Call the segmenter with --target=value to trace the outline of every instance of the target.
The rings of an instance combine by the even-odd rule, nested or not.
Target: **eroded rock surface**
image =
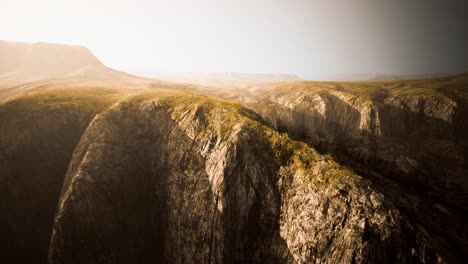
[[[165,89],[121,89],[58,88],[54,86],[41,88],[1,105],[0,116],[2,165],[0,179],[6,183],[0,204],[6,225],[2,225],[2,261],[31,263],[53,263],[185,263],[189,262],[234,263],[456,263],[465,256],[466,234],[463,193],[464,157],[464,100],[423,96],[414,102],[407,100],[404,94],[385,95],[383,89],[366,96],[346,91],[345,87],[297,90],[291,98],[284,89],[252,90],[239,97],[244,105],[211,97]],[[433,166],[421,162],[431,163],[438,158],[453,161],[453,172],[445,165],[432,172]],[[421,115],[431,115],[435,118],[410,126]],[[441,171],[447,171],[446,177],[425,177]],[[392,120],[402,118],[401,127],[391,125]],[[20,162],[29,163],[28,167],[20,169]],[[402,137],[404,130],[415,135]],[[333,161],[353,167],[354,171]]]
[[[306,263],[310,262],[331,263],[387,263],[437,260],[437,253],[430,246],[418,244],[417,235],[404,220],[392,204],[368,182],[302,143],[295,142],[263,125],[255,114],[235,104],[199,97],[186,98],[143,95],[120,102],[96,117],[88,127],[76,149],[65,180],[54,225],[49,255],[49,263],[84,263],[146,262],[153,261],[173,263],[198,262],[221,263]]]
[[[426,233],[443,248],[447,256],[454,255],[463,258],[464,250],[468,245],[468,231],[463,222],[467,221],[468,168],[466,160],[468,145],[466,134],[468,123],[466,109],[468,102],[468,92],[465,80],[460,76],[427,81],[418,81],[375,83],[294,82],[261,87],[251,90],[248,98],[238,97],[239,101],[256,112],[273,128],[286,132],[293,138],[304,141],[324,154],[329,153],[342,164],[348,165],[370,180],[409,217],[416,220],[422,232]]]

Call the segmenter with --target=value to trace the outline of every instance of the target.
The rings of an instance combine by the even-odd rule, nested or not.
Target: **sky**
[[[333,74],[360,74],[364,73],[393,74],[447,73],[468,71],[468,0],[269,0],[166,0],[43,0],[39,1],[11,0],[0,0],[0,39],[13,41],[62,43],[86,46],[106,65],[117,69],[135,71],[288,73],[307,78]]]

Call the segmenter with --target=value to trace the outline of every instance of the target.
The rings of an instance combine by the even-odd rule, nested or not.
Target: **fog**
[[[438,1],[433,0],[395,1],[358,0],[328,1],[269,0],[189,1],[180,0],[166,1],[133,0],[107,1],[84,0],[76,1],[46,1],[2,0],[0,11],[0,39],[15,41],[36,42],[53,42],[86,46],[107,66],[129,71],[204,72],[237,72],[297,74],[304,78],[318,78],[335,74],[357,74],[368,73],[391,74],[447,73],[468,71],[468,2],[464,0]]]

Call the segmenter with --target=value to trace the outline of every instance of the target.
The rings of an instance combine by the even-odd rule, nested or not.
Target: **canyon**
[[[468,75],[440,76],[428,79],[354,82],[306,81],[287,75],[235,75],[216,75],[216,81],[186,83],[195,79],[161,80],[128,74],[106,67],[87,48],[46,43],[32,44],[1,41],[0,57],[5,58],[0,65],[0,261],[6,263],[305,263],[463,263],[468,245],[467,163],[468,147]]]

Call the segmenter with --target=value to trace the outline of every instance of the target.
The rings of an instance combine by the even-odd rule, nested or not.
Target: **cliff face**
[[[295,138],[306,141],[323,152],[334,152],[337,147],[344,151],[348,151],[347,155],[364,163],[376,162],[385,167],[396,167],[387,175],[398,178],[413,173],[432,172],[434,180],[440,180],[451,189],[466,185],[460,174],[465,171],[464,159],[467,137],[465,132],[468,125],[466,109],[468,101],[468,90],[466,90],[466,82],[461,82],[456,79],[442,79],[439,83],[416,81],[405,84],[389,83],[379,85],[370,83],[291,83],[254,91],[249,100],[241,100],[244,104],[258,113],[273,127],[282,131],[286,131]],[[435,159],[443,160],[442,165],[449,170],[441,171],[442,167],[426,167]],[[393,160],[394,164],[385,164]],[[425,181],[426,186],[432,184]],[[387,168],[381,168],[384,173]]]
[[[87,128],[74,153],[64,184],[55,220],[49,254],[49,263],[141,262],[156,261],[173,263],[198,262],[260,262],[301,263],[310,262],[335,263],[368,262],[377,263],[410,262],[419,258],[426,261],[436,259],[436,253],[416,239],[416,235],[400,217],[398,211],[364,180],[301,143],[294,142],[262,125],[254,113],[231,103],[213,101],[203,97],[189,97],[181,99],[179,95],[157,96],[145,94],[120,102],[96,117]]]
[[[246,262],[303,263],[307,262],[334,263],[350,263],[437,262],[440,252],[369,182],[303,143],[293,141],[266,126],[257,114],[235,103],[200,96],[162,90],[141,93],[115,103],[117,98],[125,98],[126,92],[107,90],[104,97],[97,91],[76,89],[66,95],[62,89],[37,92],[2,105],[1,113],[9,116],[26,113],[25,117],[2,118],[2,174],[2,201],[0,205],[8,224],[2,226],[2,248],[8,248],[1,255],[2,261],[31,263],[44,262],[48,253],[49,263],[184,262],[208,262],[217,263]],[[8,137],[21,123],[25,128],[25,137]],[[15,123],[27,119],[31,112],[37,115],[33,122]],[[22,161],[31,165],[23,171],[16,168]],[[33,112],[26,111],[26,107],[37,107]]]
[[[48,254],[49,263],[71,263],[160,262],[183,263],[188,261],[222,263],[230,262],[319,263],[406,263],[455,261],[460,258],[454,251],[464,247],[464,216],[453,208],[416,191],[410,191],[396,181],[361,167],[354,168],[369,179],[364,179],[334,161],[342,157],[323,156],[306,144],[294,141],[267,126],[286,130],[294,137],[304,136],[307,142],[323,148],[332,146],[338,151],[343,143],[362,144],[354,147],[375,155],[371,147],[384,137],[382,106],[368,99],[337,91],[310,94],[298,92],[298,98],[276,97],[252,103],[250,110],[235,103],[187,93],[155,89],[152,93],[134,89],[86,88],[77,87],[37,89],[2,105],[0,109],[2,155],[1,180],[2,200],[0,204],[6,223],[2,228],[2,260],[34,263],[45,262]],[[411,164],[411,160],[397,161]]]
[[[467,258],[468,238],[467,172],[468,80],[466,75],[428,80],[374,83],[293,82],[263,84],[246,82],[228,84],[226,89],[167,83],[137,77],[106,68],[84,48],[42,44],[15,44],[0,42],[0,50],[11,59],[0,62],[0,100],[9,100],[0,104],[0,263],[186,263],[458,263]],[[10,80],[22,84],[14,87],[1,85]],[[23,84],[37,77],[40,81]]]
[[[242,103],[259,114],[271,127],[286,132],[292,137],[306,142],[323,153],[329,153],[341,163],[348,165],[375,183],[378,188],[402,210],[416,219],[423,228],[429,230],[433,240],[442,245],[447,252],[461,252],[468,244],[466,229],[459,221],[466,221],[468,184],[466,177],[468,170],[466,161],[468,145],[466,136],[468,92],[466,82],[460,77],[426,81],[413,81],[405,83],[329,83],[307,82],[279,84],[272,87],[260,87],[250,92],[250,97],[245,98],[239,97]],[[449,222],[451,228],[442,228]]]

